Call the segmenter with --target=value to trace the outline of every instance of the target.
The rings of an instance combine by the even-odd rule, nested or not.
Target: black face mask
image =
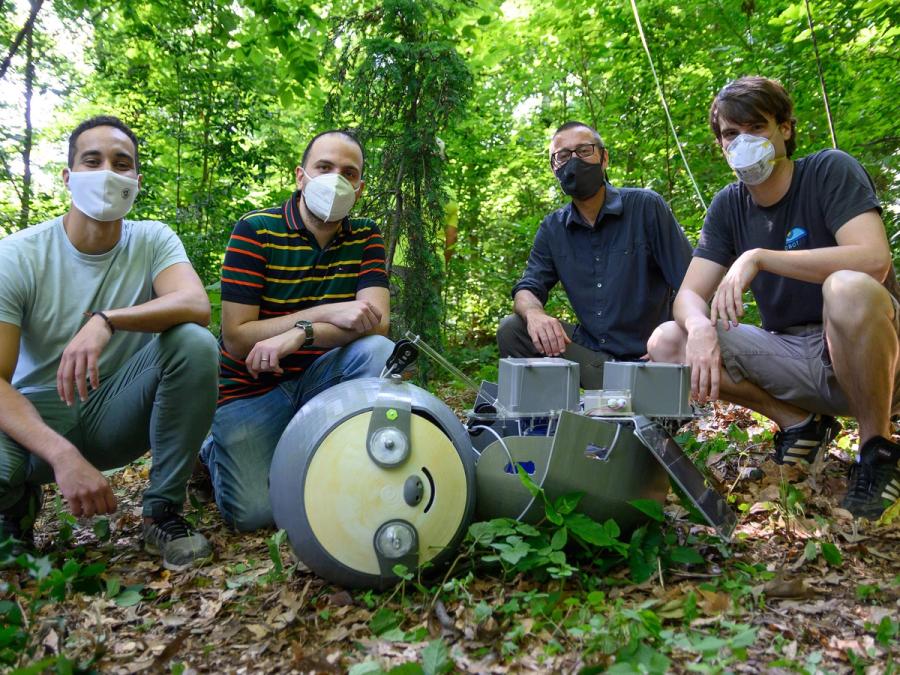
[[[580,200],[587,199],[594,196],[604,185],[604,174],[602,163],[588,163],[574,155],[567,163],[555,170],[555,174],[565,194]]]

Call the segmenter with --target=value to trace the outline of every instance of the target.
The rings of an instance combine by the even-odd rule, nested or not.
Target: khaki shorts
[[[724,367],[734,381],[739,382],[745,379],[755,384],[777,399],[789,402],[807,411],[835,416],[851,416],[849,403],[835,376],[821,323],[790,328],[783,332],[770,332],[754,326],[744,325],[724,330],[720,323],[718,329],[719,344]],[[900,412],[900,379],[895,371],[892,413]],[[900,337],[900,306],[894,298],[894,329]]]

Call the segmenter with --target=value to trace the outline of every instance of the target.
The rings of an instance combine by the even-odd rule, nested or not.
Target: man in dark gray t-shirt
[[[615,188],[606,179],[608,154],[596,130],[579,122],[567,122],[556,131],[550,145],[550,164],[564,192],[572,197],[572,202],[545,217],[538,229],[525,272],[512,291],[516,313],[502,320],[497,334],[501,357],[561,356],[580,363],[581,383],[584,388],[601,388],[603,364],[608,360],[638,360],[646,354],[647,339],[660,323],[670,318],[673,292],[679,287],[690,260],[690,244],[663,197],[649,189]],[[548,295],[557,282],[561,282],[579,322],[577,326],[562,322],[544,311]]]
[[[838,150],[826,150],[792,161],[796,122],[790,97],[779,83],[762,77],[744,77],[722,88],[711,106],[710,125],[738,181],[719,191],[709,208],[697,248],[674,305],[674,321],[661,325],[650,339],[649,347],[652,360],[687,363],[692,369],[692,394],[701,402],[722,398],[748,407],[776,421],[775,462],[806,465],[823,456],[825,447],[841,427],[834,416],[854,416],[860,424],[860,462],[851,468],[849,489],[842,505],[856,517],[877,518],[900,494],[900,446],[891,441],[890,414],[900,408],[898,368],[898,330],[900,315],[891,254],[872,181],[857,160]],[[762,328],[738,323],[743,314],[742,295],[749,288],[754,294],[762,320]]]

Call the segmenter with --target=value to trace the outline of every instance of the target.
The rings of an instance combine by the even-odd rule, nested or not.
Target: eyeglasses
[[[584,159],[593,155],[594,151],[598,148],[602,150],[604,146],[592,143],[578,145],[573,149],[564,148],[556,152],[551,155],[551,163],[553,167],[557,168],[568,162],[574,153],[578,157]]]

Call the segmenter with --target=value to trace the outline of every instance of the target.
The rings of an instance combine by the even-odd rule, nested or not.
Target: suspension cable
[[[831,111],[829,99],[825,83],[815,32],[813,21],[810,8],[809,0],[805,0],[805,7],[815,55],[819,81],[824,102],[833,148],[838,149],[838,144]]]
[[[669,109],[666,99],[664,94],[655,68],[644,32],[635,0],[631,0],[631,4],[640,38],[647,56],[651,71],[653,75],[658,93],[671,130],[675,139],[678,150],[694,188],[700,203],[706,212],[707,206],[696,181],[692,173],[678,137]]]

